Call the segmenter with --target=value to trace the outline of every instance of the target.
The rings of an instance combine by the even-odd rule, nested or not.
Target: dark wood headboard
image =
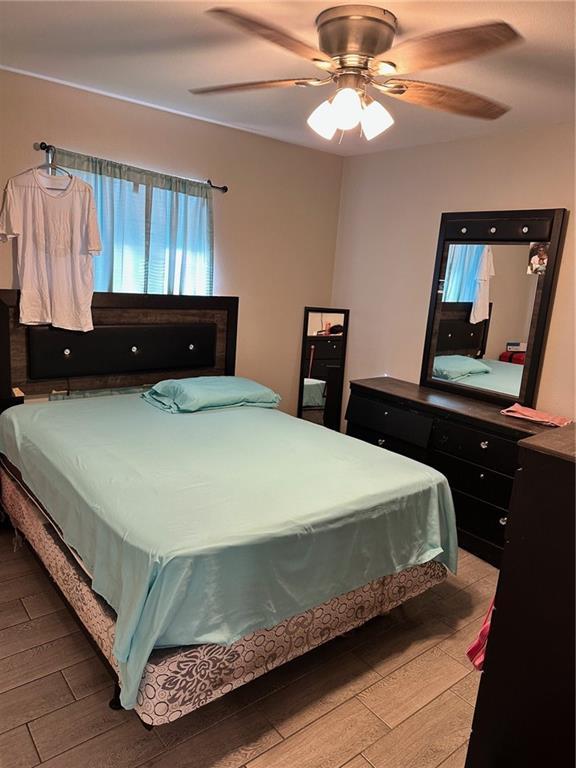
[[[238,297],[175,296],[107,293],[95,293],[92,301],[93,331],[85,332],[66,331],[45,326],[24,326],[19,323],[19,290],[0,290],[0,398],[10,398],[14,388],[19,388],[27,395],[43,395],[55,390],[79,390],[154,384],[159,379],[209,375],[234,375],[235,365],[238,307]]]
[[[485,353],[492,309],[492,302],[489,306],[489,319],[471,325],[469,319],[472,306],[472,302],[442,302],[441,306],[435,351],[435,355],[452,354],[464,355],[476,358],[482,358]]]

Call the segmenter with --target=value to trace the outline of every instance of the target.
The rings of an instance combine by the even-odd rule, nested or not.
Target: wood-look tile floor
[[[496,586],[497,570],[462,550],[458,575],[411,602],[235,691],[175,723],[146,731],[134,713],[113,711],[107,706],[112,690],[111,678],[28,549],[14,551],[8,530],[0,528],[0,768],[169,768],[433,768],[463,768],[479,677],[467,660],[464,652],[478,630]]]

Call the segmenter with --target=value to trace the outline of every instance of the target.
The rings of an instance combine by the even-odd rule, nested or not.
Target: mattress
[[[510,395],[513,397],[518,397],[520,393],[521,384],[524,367],[523,365],[504,362],[503,361],[488,359],[480,360],[492,370],[487,374],[476,374],[467,377],[461,381],[468,386],[484,390],[488,390]]]
[[[191,712],[332,639],[355,629],[372,618],[387,612],[444,580],[447,572],[439,562],[431,561],[377,580],[325,602],[321,605],[283,621],[274,627],[256,630],[229,646],[207,645],[154,650],[148,660],[139,683],[134,709],[145,724],[160,725],[171,722]],[[86,574],[44,516],[43,512],[21,483],[0,466],[0,488],[2,502],[15,527],[23,533],[109,664],[118,672],[113,650],[116,625],[116,614],[91,588]]]
[[[149,406],[138,396],[127,395],[12,407],[0,417],[0,448],[62,531],[65,542],[78,553],[92,577],[92,588],[117,612],[113,651],[120,675],[123,707],[133,708],[146,662],[154,648],[201,644],[229,646],[251,632],[275,624],[382,577],[434,559],[455,570],[457,546],[453,507],[446,479],[431,468],[273,410],[238,408],[192,414],[169,414]]]
[[[305,378],[303,385],[303,407],[306,408],[312,407],[317,408],[323,408],[325,405],[325,397],[326,381],[309,378]]]

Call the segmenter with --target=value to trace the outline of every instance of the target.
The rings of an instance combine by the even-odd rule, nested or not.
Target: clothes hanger
[[[35,170],[48,170],[48,176],[52,177],[51,171],[55,172],[60,171],[69,177],[70,182],[73,178],[73,175],[66,169],[54,163],[46,163],[46,162],[39,165],[33,166],[16,174],[10,178],[15,178]],[[47,189],[50,189],[62,191],[62,187],[58,186],[46,186]]]
[[[71,179],[73,178],[71,173],[64,168],[57,165],[54,161],[56,151],[56,147],[43,141],[39,143],[34,143],[34,148],[40,150],[45,151],[46,155],[46,162],[37,167],[37,169],[46,168],[48,169],[48,175],[52,175],[51,171],[57,172],[59,170],[66,174]]]
[[[46,162],[33,166],[14,175],[12,179],[35,170],[48,170],[48,176],[54,175],[59,171],[60,171],[69,177],[70,181],[73,179],[73,175],[66,169],[58,165],[53,161],[55,150],[53,146],[44,142],[34,145],[34,148],[42,150],[46,152]],[[61,190],[62,188],[58,186],[54,187],[47,186],[46,188],[49,189]]]
[[[47,179],[54,178],[58,170],[67,176],[69,180],[65,187],[43,184],[43,186],[47,189],[62,191],[67,189],[73,178],[73,175],[66,169],[52,162],[47,162],[33,168],[33,170],[47,170]]]

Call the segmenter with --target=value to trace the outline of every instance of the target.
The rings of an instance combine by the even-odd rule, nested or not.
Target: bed
[[[154,409],[138,395],[117,395],[12,407],[0,417],[2,503],[14,525],[27,539],[120,679],[122,706],[135,709],[147,725],[167,723],[438,583],[456,564],[456,537],[450,492],[443,476],[426,466],[273,410],[244,407],[190,414],[167,414]],[[199,307],[194,298],[156,297],[124,297],[99,300],[131,329],[120,328],[114,339],[134,338],[134,320],[141,322],[139,344],[145,349],[149,320],[189,323],[215,311],[206,298]],[[58,334],[51,334],[49,344],[31,330],[24,336],[14,321],[15,297],[8,296],[4,340],[10,354],[10,381],[22,389],[50,386],[50,380],[31,379],[29,366],[22,367],[22,343],[43,374],[60,374]],[[129,373],[102,373],[106,359],[81,361],[82,335],[70,341],[77,379],[106,386],[164,379],[165,372],[138,370],[139,361]],[[235,335],[234,307],[215,320],[212,372],[233,372],[230,335]],[[190,375],[189,362],[182,361],[176,375]],[[118,304],[132,303],[133,312],[119,312]]]
[[[326,381],[312,378],[304,378],[302,405],[303,408],[324,408],[326,401]]]
[[[524,366],[519,364],[490,359],[485,357],[490,327],[490,320],[492,312],[492,304],[489,305],[489,319],[473,324],[468,321],[472,305],[470,302],[443,302],[436,319],[434,332],[436,341],[435,354],[430,360],[429,376],[436,379],[503,394],[516,398],[520,396]],[[475,374],[449,379],[435,375],[436,360],[445,356],[461,356],[480,361],[491,369],[489,373]]]
[[[519,364],[483,358],[481,362],[491,369],[490,373],[469,376],[459,382],[460,383],[465,382],[467,386],[496,392],[506,394],[512,397],[517,398],[520,392],[524,366]]]
[[[520,392],[524,366],[520,364],[485,358],[468,358],[458,355],[453,355],[449,359],[460,360],[472,359],[472,366],[476,363],[482,364],[483,371],[477,372],[473,371],[460,376],[447,378],[442,375],[435,375],[436,367],[442,367],[442,363],[446,361],[446,356],[438,356],[434,357],[433,379],[459,384],[463,384],[468,387],[501,393],[517,398]]]

